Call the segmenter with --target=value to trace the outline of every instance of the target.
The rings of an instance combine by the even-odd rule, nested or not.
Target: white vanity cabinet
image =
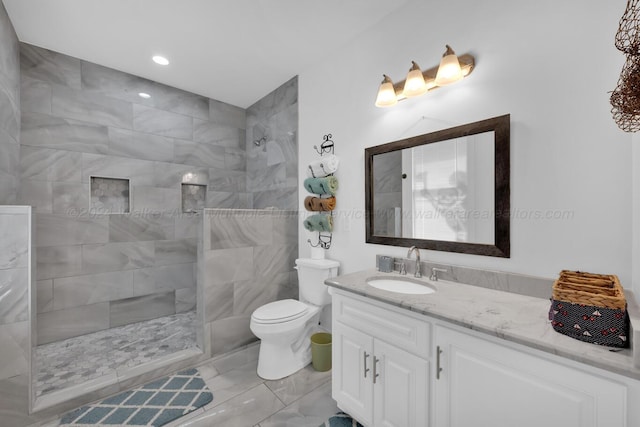
[[[548,425],[568,427],[613,427],[626,425],[626,385],[566,366],[478,337],[440,326],[436,326],[436,351],[439,352],[439,379],[433,382],[435,426],[465,427],[476,426],[509,427],[536,427]]]
[[[429,341],[431,333],[430,325],[413,318],[378,307],[373,308],[367,303],[334,295],[333,304],[333,348],[332,393],[340,408],[367,426],[406,427],[427,427],[429,423],[428,401],[429,379]]]
[[[637,380],[615,380],[621,378],[607,372],[552,355],[543,354],[530,348],[457,326],[445,321],[414,313],[379,301],[338,290],[333,291],[333,396],[340,408],[367,426],[428,427],[522,427],[546,425],[573,427],[631,427],[634,423],[627,424],[628,410],[631,414],[635,409],[627,407],[627,396],[638,396]]]

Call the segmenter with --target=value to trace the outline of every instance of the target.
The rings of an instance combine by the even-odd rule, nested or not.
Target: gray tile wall
[[[298,298],[297,275],[293,268],[298,251],[297,229],[298,211],[278,210],[233,210],[205,209],[203,220],[203,233],[198,246],[198,279],[204,305],[205,330],[210,331],[212,355],[224,353],[256,340],[249,328],[250,317],[253,311],[260,306],[272,301],[289,298]]]
[[[27,44],[20,44],[22,119],[19,169],[21,173],[20,202],[37,207],[36,233],[38,290],[40,288],[38,334],[41,344],[114,326],[193,309],[195,305],[196,283],[195,264],[199,215],[182,213],[181,188],[183,183],[207,185],[206,205],[210,207],[250,208],[252,196],[246,191],[245,128],[245,110],[131,75]],[[91,177],[128,179],[130,186],[130,213],[107,214],[103,209],[91,209]],[[151,94],[149,99],[139,98],[139,91]]]
[[[12,24],[9,19],[3,4],[0,4],[0,204],[16,204],[19,180],[20,114],[20,69],[18,40]]]
[[[396,151],[375,156],[373,167],[376,172],[373,184],[374,190],[374,202],[375,210],[374,235],[400,237],[395,235],[395,207],[402,207],[402,151]]]
[[[259,209],[270,207],[298,210],[298,79],[294,77],[247,109],[246,155],[247,191],[251,193],[253,198],[253,207]],[[254,141],[263,139],[260,146],[255,146]]]
[[[29,289],[31,277],[31,208],[24,206],[0,206],[0,238],[3,250],[0,254],[0,344],[0,380],[28,373],[30,347]]]

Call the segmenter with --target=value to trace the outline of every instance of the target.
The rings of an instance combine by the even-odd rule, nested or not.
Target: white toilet
[[[288,299],[272,302],[264,305],[255,310],[251,316],[250,329],[261,340],[257,372],[261,378],[269,380],[281,379],[303,368],[311,362],[310,343],[310,335],[317,331],[319,318],[322,307],[329,304],[331,300],[327,287],[324,283],[325,279],[336,276],[340,262],[327,259],[296,259],[296,268],[298,272],[299,290],[299,300]]]

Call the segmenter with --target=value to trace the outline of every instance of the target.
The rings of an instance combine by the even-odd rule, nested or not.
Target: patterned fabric
[[[62,418],[60,427],[102,426],[162,426],[207,404],[213,400],[213,396],[200,375],[197,369],[189,369],[168,377],[157,380],[135,389],[124,392],[106,399],[98,403],[81,407],[67,414]]]
[[[627,338],[629,325],[627,310],[622,310],[605,308],[554,300],[553,298],[549,314],[553,329],[558,332],[578,340],[600,345],[616,347],[627,347],[629,343]]]
[[[350,416],[346,413],[340,412],[330,418],[325,422],[318,427],[364,427]]]

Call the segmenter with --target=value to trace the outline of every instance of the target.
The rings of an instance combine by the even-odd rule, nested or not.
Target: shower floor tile
[[[109,329],[40,346],[36,348],[37,371],[35,388],[36,386],[36,397],[113,373],[119,368],[130,368],[179,351],[197,347],[195,313],[191,311]]]

